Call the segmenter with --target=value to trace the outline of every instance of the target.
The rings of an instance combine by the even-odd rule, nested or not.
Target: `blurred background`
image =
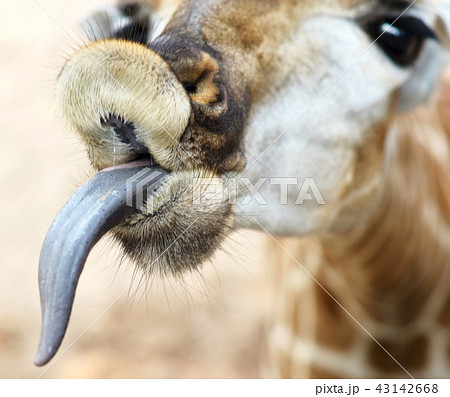
[[[40,327],[40,311],[37,276],[40,247],[53,218],[87,174],[88,164],[83,149],[75,137],[58,118],[53,101],[55,79],[65,60],[81,43],[76,21],[106,1],[86,0],[25,0],[18,2],[1,0],[3,11],[0,15],[0,187],[1,221],[0,226],[0,378],[174,378],[244,378],[265,376],[267,357],[264,339],[265,325],[264,320],[274,296],[263,263],[264,251],[264,236],[245,231],[232,235],[222,251],[196,275],[188,276],[183,283],[176,280],[142,280],[131,263],[119,261],[121,257],[118,247],[103,239],[90,255],[79,285],[68,332],[57,357],[67,349],[63,355],[45,368],[34,368],[33,357],[37,346]]]

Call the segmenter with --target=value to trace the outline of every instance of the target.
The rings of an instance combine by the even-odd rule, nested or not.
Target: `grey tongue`
[[[68,325],[78,281],[88,255],[91,249],[105,233],[125,219],[129,215],[136,211],[135,207],[163,183],[168,174],[160,168],[148,168],[149,162],[136,162],[120,167],[103,170],[87,181],[73,196],[57,215],[48,232],[41,251],[39,267],[39,284],[42,314],[42,326],[40,340],[34,363],[38,366],[46,365],[56,353],[63,339]]]

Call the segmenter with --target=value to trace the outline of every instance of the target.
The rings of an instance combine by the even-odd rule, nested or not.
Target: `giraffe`
[[[450,304],[448,281],[450,204],[449,155],[449,84],[439,78],[448,61],[446,50],[450,40],[450,5],[448,1],[304,0],[185,0],[173,3],[169,15],[158,14],[159,2],[124,2],[109,11],[97,13],[87,21],[89,42],[68,59],[57,80],[57,103],[69,126],[79,134],[97,174],[85,184],[58,215],[45,241],[40,262],[40,286],[43,311],[43,328],[36,364],[45,365],[57,351],[67,327],[76,288],[88,251],[108,229],[143,271],[178,274],[195,269],[213,255],[231,229],[252,228],[269,234],[269,254],[279,294],[274,310],[269,345],[275,374],[281,377],[352,377],[449,376],[450,369],[448,333]],[[279,185],[263,183],[267,178],[314,179],[324,203],[308,200],[299,205],[285,183],[286,201],[281,203]],[[146,169],[158,171],[156,186],[136,208],[125,204],[127,182]],[[230,202],[231,195],[237,199],[254,190],[247,182],[251,179],[266,203],[254,199]],[[233,196],[233,180],[237,179],[238,197]],[[197,194],[206,194],[207,200],[194,201]]]

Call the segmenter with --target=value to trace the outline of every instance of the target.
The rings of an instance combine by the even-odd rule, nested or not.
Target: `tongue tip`
[[[37,353],[34,359],[34,365],[38,367],[41,367],[45,365],[49,362],[49,359],[47,359],[43,357],[41,357],[39,353]]]
[[[39,348],[35,356],[34,361],[34,365],[38,367],[41,367],[47,364],[53,357],[56,352],[51,351],[51,349],[47,349],[47,351],[41,348]]]
[[[34,363],[37,367],[41,367],[47,364],[56,354],[61,344],[64,334],[59,332],[56,334],[55,332],[51,333],[45,332],[49,330],[44,327],[35,357],[34,358]]]

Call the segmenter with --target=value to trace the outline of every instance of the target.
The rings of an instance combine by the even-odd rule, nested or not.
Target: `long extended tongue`
[[[136,162],[120,167],[103,170],[87,181],[73,196],[57,215],[48,232],[41,251],[39,267],[39,283],[42,313],[42,326],[40,340],[34,363],[38,366],[46,365],[56,353],[63,339],[68,325],[78,281],[88,255],[91,249],[105,233],[118,224],[136,210],[132,207],[137,205],[163,183],[168,173],[158,168],[147,168],[148,164]]]

